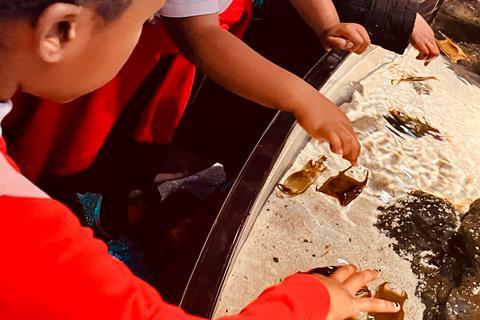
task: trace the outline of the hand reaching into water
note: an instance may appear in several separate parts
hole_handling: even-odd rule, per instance
[[[424,19],[420,14],[417,14],[415,23],[414,28],[412,32],[411,38],[411,42],[412,46],[418,50],[419,54],[417,57],[418,60],[425,60],[427,63],[439,56],[440,52],[435,40],[434,32],[428,23]]]
[[[395,313],[400,311],[400,304],[393,302],[374,298],[356,297],[356,293],[370,282],[379,278],[380,274],[374,270],[368,270],[360,271],[357,266],[350,265],[340,267],[331,277],[325,277],[320,275],[316,275],[325,286],[329,292],[330,298],[330,309],[326,320],[341,320],[351,318],[357,316],[360,312],[371,313]]]
[[[310,97],[304,96],[305,100],[300,107],[294,108],[293,112],[296,117],[298,122],[304,129],[308,133],[314,138],[321,142],[328,141],[333,152],[343,156],[343,158],[349,161],[353,164],[356,164],[358,158],[361,150],[360,144],[350,121],[344,112],[337,106],[325,97],[320,94],[315,90]]]

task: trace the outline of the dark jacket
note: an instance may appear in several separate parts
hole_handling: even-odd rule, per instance
[[[419,8],[418,0],[334,0],[334,2],[342,22],[352,22],[362,24],[367,30],[373,43],[382,47],[400,54],[404,52],[410,41],[410,37],[413,29],[417,12]]]
[[[425,1],[420,1],[418,13],[422,15],[425,19],[429,23],[433,21],[444,1],[445,0],[423,0]]]

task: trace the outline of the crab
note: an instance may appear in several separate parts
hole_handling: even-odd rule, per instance
[[[403,133],[408,134],[414,137],[419,138],[424,136],[427,134],[431,135],[434,138],[441,141],[445,140],[445,137],[441,134],[439,130],[433,127],[424,119],[422,120],[417,117],[414,117],[400,110],[393,108],[389,110],[390,116],[383,116],[394,128]]]
[[[436,42],[441,51],[454,63],[456,64],[460,60],[462,60],[471,61],[471,57],[470,57],[465,53],[461,47],[454,42],[448,37],[445,34],[441,33],[441,35],[446,38],[442,40],[436,40]]]
[[[341,205],[345,207],[358,197],[365,187],[367,183],[369,175],[368,170],[366,173],[366,178],[362,181],[358,181],[353,178],[346,175],[346,172],[352,168],[351,165],[350,167],[342,171],[336,176],[329,178],[321,187],[317,187],[316,190],[317,192],[321,192],[338,199]]]
[[[391,84],[394,85],[398,85],[403,82],[421,82],[431,80],[439,80],[434,76],[410,76],[408,77],[403,77],[399,79],[395,79],[391,80]]]
[[[302,170],[293,173],[289,176],[287,178],[283,184],[277,184],[277,188],[284,194],[291,196],[298,195],[303,193],[314,183],[317,178],[326,168],[325,164],[324,164],[327,159],[323,154],[317,161],[311,160],[304,166]]]
[[[404,313],[403,306],[408,297],[407,293],[403,290],[399,290],[394,288],[390,283],[385,282],[378,287],[375,294],[374,298],[392,301],[398,303],[401,307],[400,311],[394,314],[378,314],[370,313],[369,316],[376,320],[404,320]]]

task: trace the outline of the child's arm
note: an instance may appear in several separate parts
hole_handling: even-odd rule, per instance
[[[8,188],[0,189],[0,212],[2,220],[0,227],[0,249],[3,259],[0,265],[0,319],[28,319],[71,320],[100,319],[157,320],[161,319],[202,320],[197,317],[187,314],[177,307],[165,303],[155,289],[133,275],[123,263],[109,255],[105,243],[94,238],[92,229],[81,227],[79,221],[69,209],[55,200],[44,198],[31,183],[22,178],[22,196]],[[229,317],[230,320],[305,320],[342,319],[356,314],[360,311],[394,312],[399,310],[391,303],[375,299],[362,299],[355,296],[357,289],[378,278],[378,274],[371,270],[361,271],[354,265],[340,267],[331,278],[301,274],[290,276],[282,283],[266,290],[261,296],[242,311],[240,315]],[[0,136],[0,160],[5,161],[0,167],[0,182],[4,178],[14,184],[20,176],[14,163],[5,154],[5,144]],[[8,175],[11,171],[18,172],[17,176]]]
[[[364,26],[367,30],[373,43],[391,51],[402,54],[410,43],[420,52],[418,59],[430,61],[439,55],[439,50],[436,44],[433,32],[431,28],[418,12],[419,10],[419,3],[415,0],[399,0],[385,1],[363,0],[333,0],[338,12],[341,21],[358,23]],[[290,0],[293,1],[303,1],[301,0]]]
[[[0,197],[0,212],[2,216],[2,224],[0,228],[0,248],[3,259],[0,265],[0,319],[24,319],[75,320],[98,319],[158,320],[162,319],[197,320],[202,319],[188,314],[177,307],[165,303],[155,289],[133,275],[125,265],[108,254],[106,244],[94,238],[91,229],[81,227],[78,220],[66,207],[51,199],[8,197]],[[294,275],[281,284],[269,289],[246,309],[246,315],[233,317],[238,320],[246,319],[305,320],[311,319],[320,320],[324,319],[329,311],[329,293],[321,281],[310,275]]]
[[[75,320],[98,319],[158,320],[162,319],[197,320],[201,318],[187,314],[179,308],[165,303],[155,289],[133,275],[124,264],[109,255],[105,243],[93,238],[93,233],[90,229],[81,227],[79,221],[66,207],[51,199],[25,198],[0,196],[0,211],[3,220],[0,229],[0,249],[3,259],[0,265],[0,319],[24,319]],[[355,293],[367,283],[379,277],[370,270],[361,272],[353,266],[344,266],[330,278],[299,274],[287,278],[283,283],[268,289],[239,315],[229,318],[237,320],[308,320],[343,319],[356,315],[359,311],[392,312],[399,311],[392,302],[356,297]]]
[[[363,26],[355,23],[341,23],[337,12],[332,0],[290,0],[299,13],[315,32],[320,39],[325,49],[348,50],[359,54],[366,50],[371,43],[369,35]]]
[[[303,80],[265,59],[233,35],[219,27],[217,14],[199,16],[183,18],[164,18],[173,37],[184,54],[198,66],[211,78],[228,89],[244,97],[271,108],[292,112],[305,130],[314,138],[321,140],[328,140],[333,151],[342,155],[351,162],[356,162],[360,152],[360,145],[350,122],[344,113],[334,104]]]
[[[341,23],[334,4],[331,0],[290,0],[299,13],[318,35],[323,45],[327,49],[338,49],[351,51],[357,53],[361,53],[370,45],[371,41],[367,31],[362,25],[355,23]],[[439,54],[439,50],[435,42],[434,34],[431,28],[422,16],[417,13],[413,23],[412,19],[407,19],[408,15],[412,16],[415,12],[417,7],[399,0],[398,3],[391,2],[391,5],[398,7],[381,7],[385,12],[381,13],[385,15],[390,11],[396,10],[401,14],[392,14],[393,18],[390,17],[382,21],[388,21],[392,25],[398,25],[412,23],[413,27],[410,40],[411,44],[419,51],[418,59],[428,61],[436,58]],[[351,5],[352,10],[362,7],[366,8],[372,6],[371,1],[363,2],[352,2]],[[357,21],[365,14],[359,11],[353,14],[358,16]],[[405,19],[397,18],[405,14]],[[346,6],[344,1],[341,6]],[[378,44],[382,45],[381,40]]]

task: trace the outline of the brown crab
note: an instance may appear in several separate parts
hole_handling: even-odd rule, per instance
[[[389,283],[385,282],[378,287],[375,294],[374,298],[395,302],[399,304],[401,308],[399,312],[392,314],[371,313],[367,315],[365,314],[358,316],[347,319],[349,320],[359,320],[363,319],[374,320],[404,320],[404,313],[403,306],[408,297],[407,293],[403,290],[399,290],[395,288]],[[313,269],[306,273],[311,274],[322,275],[326,277],[330,277],[340,266],[330,266],[328,267],[321,267]],[[369,298],[373,296],[372,293],[367,286],[363,286],[356,294],[356,298]]]
[[[405,314],[403,308],[403,306],[408,297],[407,293],[403,290],[397,290],[393,288],[391,284],[386,282],[379,286],[374,297],[378,299],[381,299],[395,302],[399,304],[401,308],[399,312],[394,314],[388,314],[372,313],[368,315],[376,320],[403,320]]]
[[[409,115],[403,111],[393,108],[389,110],[390,116],[384,116],[385,119],[397,130],[403,133],[419,138],[424,136],[427,134],[431,135],[434,138],[441,141],[445,140],[444,136],[440,132],[439,130],[433,127],[424,119],[422,120],[417,117],[414,117]]]
[[[321,187],[317,187],[315,191],[321,192],[333,197],[337,198],[342,206],[346,206],[358,197],[365,187],[367,183],[369,175],[368,170],[365,178],[363,181],[358,181],[353,178],[346,175],[346,172],[353,167],[350,167],[340,172],[337,176],[329,178]]]
[[[403,77],[399,79],[392,79],[391,82],[392,85],[398,85],[403,82],[421,82],[431,80],[439,80],[434,76],[413,76],[409,77]]]
[[[465,53],[461,47],[454,42],[448,37],[445,34],[441,33],[441,35],[446,38],[443,40],[436,40],[436,42],[441,51],[454,63],[456,64],[459,60],[462,60],[471,61],[471,58]]]
[[[320,173],[322,173],[326,168],[324,162],[328,159],[323,155],[316,161],[310,160],[303,168],[303,169],[294,173],[287,177],[287,178],[283,184],[277,184],[277,188],[283,193],[287,195],[292,196],[301,194],[306,191],[308,187],[312,185]]]

